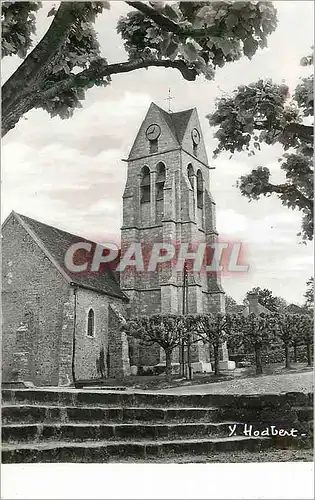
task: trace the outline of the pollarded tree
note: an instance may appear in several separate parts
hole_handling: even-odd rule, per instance
[[[87,90],[94,86],[107,86],[111,81],[111,75],[129,72],[139,69],[153,67],[174,68],[180,71],[185,80],[194,81],[199,74],[210,80],[214,78],[216,68],[240,59],[244,55],[251,58],[259,47],[266,47],[268,35],[274,31],[277,25],[276,10],[271,2],[255,1],[176,2],[171,5],[167,2],[126,2],[132,10],[118,21],[116,30],[121,35],[129,60],[109,64],[101,52],[94,25],[96,18],[110,7],[110,2],[106,1],[80,2],[61,1],[58,9],[52,8],[48,14],[53,20],[40,42],[32,49],[37,20],[36,13],[42,6],[41,2],[2,2],[2,56],[18,55],[24,61],[2,87],[2,135],[6,135],[30,109],[42,108],[52,116],[71,117],[75,109],[81,107]]]
[[[301,235],[304,242],[313,238],[313,126],[306,123],[314,113],[313,90],[313,75],[302,79],[290,98],[289,87],[283,83],[279,85],[269,80],[263,80],[247,85],[241,85],[229,96],[225,96],[217,100],[215,112],[207,116],[211,126],[219,127],[214,135],[219,141],[215,156],[223,151],[235,152],[248,151],[248,155],[254,155],[256,150],[260,150],[263,143],[270,145],[280,143],[287,152],[278,160],[285,178],[284,183],[276,184],[271,182],[269,168],[262,166],[255,168],[251,173],[240,178],[238,184],[241,194],[250,200],[257,200],[263,196],[276,195],[284,206],[299,210],[303,213]],[[306,66],[313,64],[313,56],[302,58],[301,65]]]
[[[190,380],[192,376],[191,363],[191,348],[193,344],[197,343],[199,339],[196,333],[199,323],[198,319],[199,315],[191,314],[186,314],[182,316],[180,328],[181,328],[181,340],[180,347],[181,351],[180,356],[182,367],[182,375],[185,375],[185,349],[187,353],[187,375]]]
[[[276,314],[271,318],[271,322],[268,327],[273,328],[275,335],[280,339],[282,343],[284,348],[285,358],[285,368],[290,369],[290,357],[289,348],[297,342],[299,334],[299,327],[300,315],[296,314]]]
[[[195,332],[197,337],[204,342],[212,346],[214,354],[214,369],[215,375],[219,375],[219,350],[223,343],[228,340],[229,335],[231,331],[232,325],[231,316],[220,313],[215,315],[209,314],[204,314],[196,315],[196,328]]]
[[[262,366],[262,352],[269,344],[271,340],[275,337],[274,328],[270,326],[271,318],[272,314],[266,314],[262,313],[258,315],[251,313],[247,317],[240,315],[238,317],[238,323],[237,327],[242,339],[242,342],[245,348],[249,351],[254,351],[255,355],[256,374],[262,374],[263,371]]]
[[[165,352],[166,366],[165,370],[167,379],[170,382],[171,374],[172,351],[179,346],[182,338],[183,326],[183,316],[170,314],[164,315],[160,314],[156,314],[151,316],[141,316],[126,320],[121,326],[122,330],[130,337],[140,340],[140,344],[149,347],[157,343]]]
[[[303,343],[306,347],[307,358],[307,362],[308,366],[312,366],[312,347],[314,343],[314,320],[313,316],[307,315],[300,315],[298,324],[297,329],[298,327],[298,334],[300,338],[302,338]]]

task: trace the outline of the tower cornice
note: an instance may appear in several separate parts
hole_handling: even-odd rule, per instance
[[[162,151],[148,155],[140,156],[133,158],[121,159],[121,161],[130,163],[134,161],[143,160],[147,158],[149,158],[161,156],[161,154],[164,154],[172,152],[177,151],[183,152],[190,156],[191,158],[200,163],[208,169],[210,170],[214,170],[216,168],[210,166],[202,161],[198,158],[193,155],[185,149],[181,147],[177,148],[172,148],[168,150]]]

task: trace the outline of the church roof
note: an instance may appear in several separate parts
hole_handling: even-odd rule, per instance
[[[158,106],[156,106],[162,114],[169,127],[180,144],[182,141],[194,108],[178,112],[173,113],[167,112]]]
[[[79,236],[67,232],[52,226],[43,223],[23,215],[12,212],[13,216],[17,219],[28,233],[36,242],[46,254],[47,256],[68,282],[86,288],[111,296],[127,300],[129,300],[120,287],[113,270],[108,266],[103,265],[101,271],[96,273],[87,272],[85,273],[71,273],[64,264],[65,255],[70,246],[76,243],[83,242],[92,243],[92,249],[96,247],[96,243]]]

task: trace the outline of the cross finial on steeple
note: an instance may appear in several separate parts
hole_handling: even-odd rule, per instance
[[[171,89],[169,88],[168,92],[168,96],[165,100],[169,101],[168,102],[168,111],[169,113],[172,112],[171,109],[171,100],[175,97],[171,96]]]

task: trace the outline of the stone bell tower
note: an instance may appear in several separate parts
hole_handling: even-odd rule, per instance
[[[128,164],[127,177],[123,199],[123,224],[121,230],[122,254],[131,243],[139,243],[145,248],[152,248],[154,243],[171,242],[178,245],[184,243],[196,245],[204,242],[209,246],[216,242],[218,234],[216,230],[215,203],[210,192],[210,170],[206,150],[196,108],[174,113],[169,113],[152,103],[141,125],[127,160]],[[132,315],[163,313],[182,314],[183,284],[183,272],[170,265],[166,266],[161,264],[154,272],[139,272],[131,267],[122,272],[120,281],[121,289],[129,296]],[[188,272],[187,309],[189,313],[223,312],[225,295],[217,274]]]

